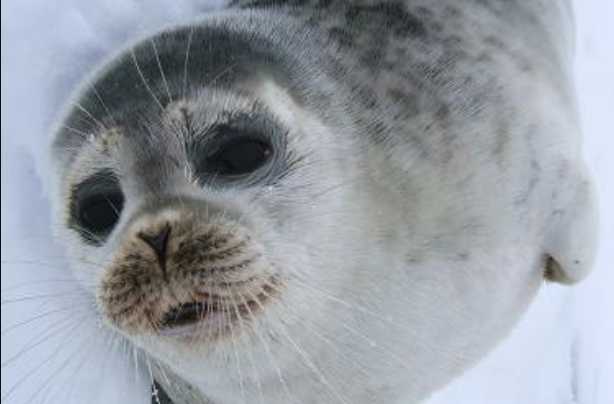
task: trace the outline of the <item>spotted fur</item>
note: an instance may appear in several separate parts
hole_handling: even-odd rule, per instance
[[[68,107],[53,141],[56,216],[76,275],[95,285],[102,319],[158,363],[157,379],[177,402],[233,403],[257,396],[267,403],[419,403],[477,362],[512,329],[545,279],[573,284],[588,275],[593,258],[596,215],[592,185],[581,158],[578,125],[570,73],[571,21],[568,2],[481,0],[236,0],[223,11],[182,26],[171,27],[128,46],[93,75]],[[215,129],[228,124],[266,136],[275,152],[266,173],[224,182],[199,170],[199,157],[214,147]],[[75,186],[103,170],[117,177],[126,201],[116,225],[106,239],[87,244],[70,220]],[[203,322],[188,339],[162,333],[163,324],[190,302],[209,302],[220,323]],[[155,234],[170,225],[171,237],[164,265],[139,234]],[[93,260],[96,271],[83,270]]]

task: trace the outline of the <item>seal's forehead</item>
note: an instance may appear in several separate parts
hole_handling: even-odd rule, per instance
[[[143,178],[162,175],[151,167],[180,166],[185,164],[190,151],[209,141],[221,126],[230,125],[237,128],[248,128],[264,133],[281,133],[279,123],[268,108],[251,94],[204,88],[187,98],[173,99],[163,105],[157,105],[156,100],[152,98],[151,104],[143,108],[118,111],[114,115],[97,119],[89,133],[78,131],[66,124],[61,134],[67,142],[74,140],[76,146],[55,151],[62,157],[59,168],[64,176],[80,178],[91,174],[102,168],[110,168],[118,174],[124,174],[137,170]],[[94,117],[83,109],[83,120]],[[54,147],[60,148],[59,141]]]
[[[54,158],[60,161],[72,158],[68,152],[80,149],[89,136],[100,133],[101,129],[116,126],[116,122],[134,123],[136,116],[138,122],[158,122],[175,101],[198,96],[202,89],[236,89],[238,83],[257,79],[262,76],[274,76],[277,82],[284,82],[287,78],[286,72],[293,71],[291,64],[275,46],[271,46],[264,37],[231,29],[225,25],[208,23],[200,25],[182,27],[163,32],[144,40],[120,54],[104,67],[88,82],[82,86],[54,136],[53,148]]]

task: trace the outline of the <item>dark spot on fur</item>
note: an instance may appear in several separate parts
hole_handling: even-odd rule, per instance
[[[488,36],[484,38],[484,42],[494,48],[501,50],[505,50],[506,46],[504,42],[500,39],[495,36],[491,35]]]
[[[435,118],[441,123],[446,123],[449,118],[450,114],[450,109],[447,105],[443,104],[438,107],[435,113]]]
[[[460,16],[461,12],[462,11],[458,8],[452,5],[449,5],[445,7],[445,12],[446,16],[451,17],[456,17]]]
[[[463,42],[461,37],[457,35],[451,35],[448,37],[443,39],[444,46],[445,45],[449,47],[459,47],[462,43]]]
[[[336,27],[332,27],[329,31],[329,35],[333,40],[337,42],[341,45],[347,47],[352,47],[354,44],[354,40],[353,36],[350,32],[343,28]]]
[[[526,59],[521,59],[517,61],[518,68],[522,71],[525,72],[529,72],[533,70],[533,67],[530,61]]]
[[[415,13],[419,15],[423,18],[432,18],[433,16],[433,12],[428,8],[423,6],[419,6],[415,8]]]
[[[384,50],[379,47],[372,47],[367,49],[362,53],[360,57],[360,61],[368,68],[373,71],[380,70]]]
[[[345,15],[348,25],[359,28],[371,25],[376,25],[381,29],[386,26],[395,36],[404,37],[411,36],[422,37],[426,36],[427,32],[422,20],[412,14],[401,3],[377,3],[377,4],[365,6],[355,5],[348,7]]]
[[[469,252],[460,252],[456,254],[456,259],[459,261],[467,261],[469,257]]]
[[[432,30],[437,33],[441,33],[443,30],[443,24],[439,22],[433,22],[431,25]]]
[[[419,111],[418,102],[416,96],[412,94],[404,92],[397,88],[389,88],[387,91],[387,95],[392,101],[400,106],[403,111],[403,116],[412,116],[416,115]]]
[[[491,53],[489,52],[483,51],[485,52],[482,52],[477,56],[476,61],[482,63],[491,63],[493,60]]]

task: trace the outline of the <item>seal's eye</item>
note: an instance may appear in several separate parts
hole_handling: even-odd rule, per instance
[[[272,152],[270,144],[263,140],[254,137],[246,136],[238,136],[238,137],[230,139],[221,144],[207,156],[205,162],[207,171],[220,175],[233,176],[249,174],[264,165],[269,159]]]
[[[71,226],[80,233],[84,240],[93,244],[99,244],[107,237],[114,227],[118,220],[124,204],[124,197],[119,187],[119,183],[116,177],[107,171],[103,171],[92,176],[75,186],[72,193],[71,220]]]
[[[107,194],[99,194],[91,196],[83,201],[79,210],[79,223],[83,228],[96,235],[103,235],[109,233],[117,221],[123,205],[123,197],[121,193],[111,193]]]

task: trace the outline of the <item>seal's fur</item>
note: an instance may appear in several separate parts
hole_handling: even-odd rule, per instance
[[[476,362],[509,331],[530,302],[543,278],[570,284],[583,278],[591,267],[594,244],[595,209],[593,191],[581,160],[577,119],[569,70],[571,43],[568,5],[557,1],[312,1],[239,1],[188,26],[173,27],[134,44],[105,65],[76,96],[56,134],[52,150],[56,169],[56,207],[77,276],[93,280],[104,319],[158,362],[159,380],[178,401],[200,399],[224,404],[256,396],[263,402],[417,402]],[[228,298],[221,316],[223,336],[216,339],[176,339],[155,333],[167,310],[203,286],[208,300],[217,281],[209,257],[220,249],[237,252],[218,260],[248,259],[234,277],[223,282]],[[213,146],[213,134],[222,125],[258,132],[272,144],[273,159],[265,174],[227,183],[199,172],[199,157]],[[105,240],[92,240],[74,220],[75,189],[103,170],[117,178],[124,200],[117,224]],[[156,259],[137,235],[162,226],[171,226],[170,265],[161,277]],[[226,240],[216,248],[199,241],[198,234]],[[86,263],[96,262],[96,270],[85,271]],[[190,264],[173,265],[189,255]],[[254,286],[241,289],[246,278]]]

